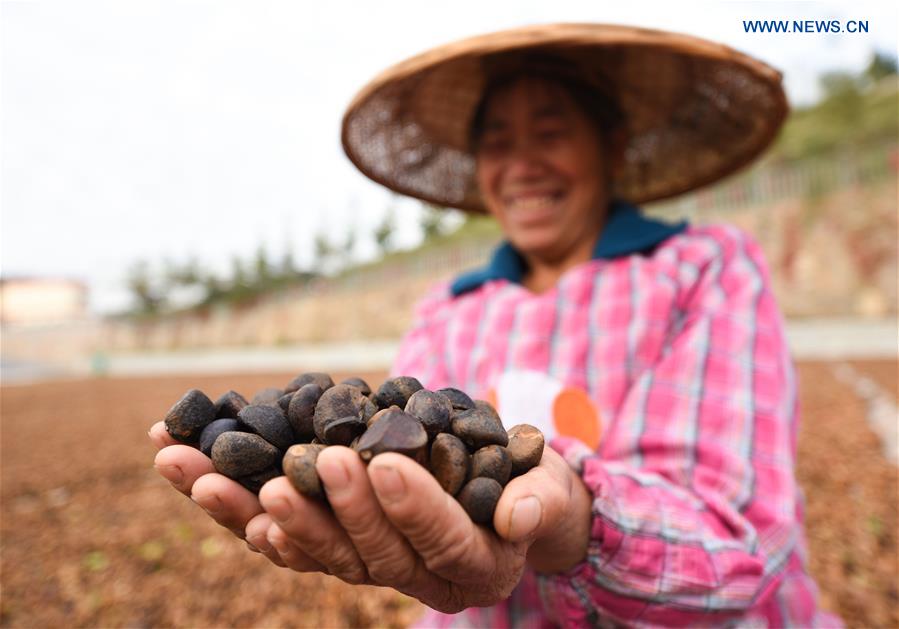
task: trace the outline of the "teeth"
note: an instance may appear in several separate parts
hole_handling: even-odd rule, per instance
[[[550,204],[554,202],[554,199],[550,196],[543,196],[539,197],[531,197],[520,199],[516,199],[511,202],[511,207],[521,209],[536,209]]]

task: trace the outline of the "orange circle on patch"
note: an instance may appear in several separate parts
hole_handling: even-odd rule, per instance
[[[493,387],[487,391],[484,399],[494,407],[494,409],[498,409],[498,399],[496,391]]]
[[[585,392],[576,388],[564,388],[555,398],[553,404],[553,422],[559,435],[576,438],[594,450],[599,446],[602,430],[601,421],[597,410]]]

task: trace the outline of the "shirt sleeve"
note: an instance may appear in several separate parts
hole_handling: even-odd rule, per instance
[[[600,448],[601,457],[574,440],[557,439],[552,444],[580,474],[594,498],[591,537],[586,560],[563,575],[539,575],[541,595],[547,613],[563,626],[582,626],[609,617],[622,622],[673,625],[709,625],[742,615],[776,589],[782,571],[801,538],[794,471],[796,401],[795,380],[780,315],[771,292],[761,250],[747,235],[729,227],[702,236],[716,253],[697,263],[689,289],[680,291],[679,320],[673,322],[665,352],[651,366],[636,376]]]
[[[416,305],[413,324],[401,341],[397,354],[390,372],[391,377],[403,375],[417,378],[425,388],[433,390],[449,386],[443,354],[437,349],[440,345],[440,337],[444,328],[445,311],[452,297],[447,284],[439,284],[431,289],[423,299]]]

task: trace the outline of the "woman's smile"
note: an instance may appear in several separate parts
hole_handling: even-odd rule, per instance
[[[497,219],[510,242],[532,265],[541,263],[566,266],[588,259],[604,220],[608,198],[600,132],[564,89],[550,82],[538,79],[521,79],[506,86],[493,95],[487,105],[483,132],[478,141],[477,158],[478,184],[486,206]]]

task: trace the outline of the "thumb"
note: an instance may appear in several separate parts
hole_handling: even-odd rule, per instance
[[[555,531],[569,512],[573,481],[580,482],[563,459],[553,450],[547,447],[538,466],[509,482],[502,494],[494,515],[494,528],[499,536],[511,542],[532,542]]]

